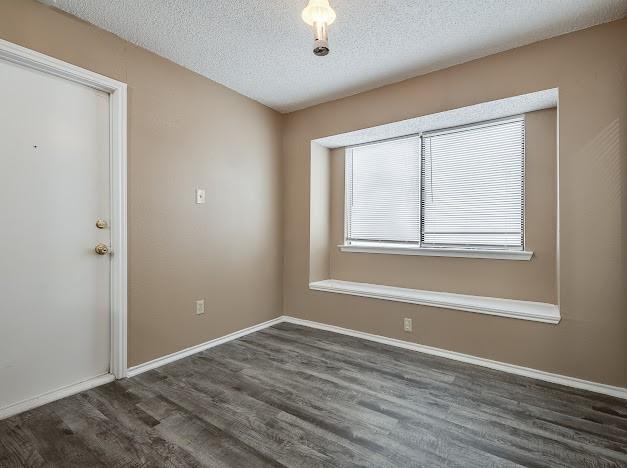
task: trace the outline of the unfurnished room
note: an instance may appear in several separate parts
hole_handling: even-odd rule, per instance
[[[305,467],[627,467],[627,0],[0,0],[0,468],[37,467]]]

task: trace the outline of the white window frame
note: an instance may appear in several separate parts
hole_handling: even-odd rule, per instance
[[[504,122],[525,119],[525,114],[505,118],[482,121],[466,125],[440,129],[436,129],[425,132],[349,146],[345,148],[344,203],[344,228],[343,243],[337,247],[343,252],[370,253],[378,253],[400,255],[478,258],[509,260],[530,260],[534,252],[526,250],[526,193],[526,173],[526,141],[523,147],[523,163],[522,188],[523,192],[522,213],[522,248],[487,248],[454,246],[450,247],[424,247],[421,240],[417,243],[405,243],[385,241],[356,241],[348,239],[350,216],[350,205],[349,194],[350,188],[348,167],[352,161],[352,153],[354,149],[374,144],[401,139],[419,137],[421,152],[419,160],[419,170],[422,171],[423,158],[422,147],[422,141],[423,135],[433,135],[462,130],[466,128],[486,126],[499,122]],[[422,208],[423,182],[421,179],[420,196],[420,212],[419,227],[422,239],[423,210]]]

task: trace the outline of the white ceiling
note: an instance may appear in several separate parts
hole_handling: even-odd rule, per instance
[[[299,16],[307,0],[42,0],[201,74],[281,112],[287,112],[349,95],[547,38],[627,16],[627,0],[330,0],[338,18],[330,28],[330,55],[316,58],[312,52],[313,34]]]
[[[434,130],[439,130],[471,124],[515,116],[543,109],[556,108],[558,104],[558,88],[549,89],[463,107],[372,127],[324,137],[312,141],[324,147],[332,149],[358,145],[371,142],[417,134]]]

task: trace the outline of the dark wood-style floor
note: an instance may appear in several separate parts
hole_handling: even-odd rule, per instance
[[[127,380],[118,381],[0,421],[0,466],[119,467],[152,466],[223,466],[248,468],[264,466],[312,467],[317,466],[429,467],[446,466],[498,467],[509,466],[627,466],[627,401],[558,386],[332,333],[289,324],[281,324]]]

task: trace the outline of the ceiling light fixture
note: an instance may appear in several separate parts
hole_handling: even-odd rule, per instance
[[[329,53],[328,38],[328,26],[334,22],[336,18],[336,13],[330,6],[328,0],[310,0],[307,6],[302,13],[302,18],[308,25],[313,26],[314,32],[314,47],[313,51],[316,56],[325,56]]]

